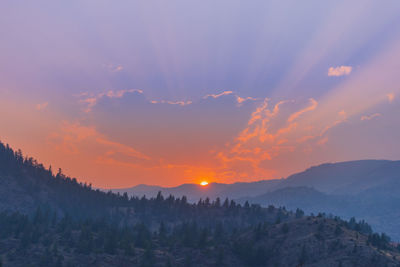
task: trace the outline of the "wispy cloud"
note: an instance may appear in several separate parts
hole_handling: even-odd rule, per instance
[[[37,104],[35,108],[37,109],[35,110],[41,111],[47,108],[48,106],[48,102],[43,102],[45,103],[41,103]]]
[[[333,128],[347,121],[347,114],[344,110],[338,111],[332,111],[332,116],[324,121],[316,121],[312,118],[317,114],[318,101],[312,98],[306,104],[298,101],[288,100],[280,101],[274,105],[270,105],[270,99],[265,99],[250,116],[247,127],[242,130],[234,141],[227,144],[227,149],[217,153],[216,158],[220,160],[226,171],[235,172],[243,178],[247,172],[248,179],[255,176],[270,175],[276,174],[278,170],[283,171],[287,171],[289,167],[283,163],[286,158],[301,158],[306,154],[313,157],[323,149],[329,149],[328,141],[331,136],[328,132]],[[273,166],[277,164],[280,166]]]
[[[259,100],[258,98],[250,97],[243,97],[237,96],[237,102],[240,104],[246,101],[252,100],[250,101],[255,101]]]
[[[224,91],[224,92],[217,94],[208,94],[203,97],[205,99],[210,97],[214,98],[218,98],[225,95],[232,95],[233,93],[233,91]]]
[[[116,67],[111,71],[115,72],[118,72],[123,70],[124,68],[120,65]]]
[[[329,139],[328,137],[325,137],[321,139],[317,142],[317,144],[323,146],[321,145],[326,145],[328,143]]]
[[[129,93],[134,93],[143,94],[143,91],[138,89],[128,89],[124,90],[110,90],[97,94],[91,94],[86,92],[75,95],[80,99],[79,102],[86,105],[84,111],[87,113],[91,111],[93,107],[97,104],[100,99],[105,97],[112,98],[121,98],[125,95]],[[209,98],[213,99],[217,99],[224,96],[234,96],[239,106],[247,101],[258,101],[258,98],[250,97],[243,97],[239,96],[232,91],[225,91],[218,94],[208,94],[203,97],[204,100]],[[193,100],[179,100],[175,101],[160,99],[162,100],[146,100],[152,104],[165,104],[185,106],[193,103]]]
[[[395,98],[395,94],[394,93],[390,93],[386,95],[390,104],[391,103],[393,102]]]
[[[374,118],[382,116],[382,114],[378,113],[374,113],[376,114],[369,115],[365,115],[361,117],[361,120],[364,121],[374,119]]]
[[[123,70],[125,68],[121,65],[109,64],[103,64],[103,68],[104,67],[110,71],[111,72],[119,72]]]
[[[59,129],[49,135],[48,140],[57,149],[64,153],[77,155],[85,152],[85,148],[91,146],[93,150],[104,156],[111,156],[117,153],[121,154],[128,158],[134,158],[144,160],[150,160],[150,157],[129,146],[110,140],[102,134],[97,131],[95,127],[82,125],[78,122],[73,123],[64,121]]]
[[[315,99],[311,98],[310,101],[310,105],[307,107],[303,109],[298,111],[293,114],[288,118],[288,122],[292,122],[293,121],[299,117],[303,114],[309,111],[312,111],[316,109],[318,105],[318,103]]]
[[[143,93],[143,91],[138,89],[126,89],[124,90],[108,90],[108,91],[97,94],[82,93],[77,96],[81,98],[80,101],[81,103],[86,104],[85,111],[86,112],[90,112],[95,105],[97,104],[98,100],[104,97],[113,98],[122,98],[125,94],[129,93],[133,93],[135,92],[141,94]]]
[[[160,100],[151,100],[150,103],[155,104],[163,104],[178,105],[183,106],[192,104],[193,102],[189,100],[190,101],[176,101]]]
[[[336,77],[348,75],[352,72],[352,67],[350,66],[339,66],[335,67],[330,67],[328,71],[328,76],[334,76]]]
[[[236,100],[238,104],[241,104],[245,102],[246,101],[256,101],[260,100],[259,98],[249,97],[242,97],[238,95],[232,91],[225,91],[218,94],[208,94],[203,97],[203,99],[212,98],[216,99],[222,96],[232,95],[236,97]]]

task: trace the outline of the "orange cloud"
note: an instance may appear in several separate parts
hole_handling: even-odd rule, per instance
[[[278,166],[273,166],[276,164],[285,169],[279,171],[287,171],[291,167],[281,163],[287,158],[302,158],[311,156],[328,147],[322,147],[329,141],[328,131],[342,123],[347,121],[347,113],[343,110],[332,110],[330,116],[323,120],[319,121],[314,119],[316,112],[311,112],[316,110],[319,105],[318,101],[311,98],[305,108],[300,106],[298,102],[285,100],[279,102],[273,106],[269,105],[270,99],[265,99],[256,109],[251,115],[246,127],[241,131],[233,142],[227,144],[227,149],[216,153],[216,158],[222,163],[224,171],[240,171],[243,178],[247,172],[247,179],[251,179],[263,175],[269,175],[276,174]],[[272,176],[265,176],[265,180]]]
[[[325,137],[321,139],[316,143],[319,145],[323,145],[327,144],[328,140],[329,141],[328,137]]]
[[[270,161],[283,153],[293,153],[296,149],[299,139],[306,141],[308,137],[297,136],[303,134],[298,131],[298,123],[294,121],[304,113],[314,110],[318,104],[316,100],[310,99],[311,104],[307,107],[293,112],[282,111],[283,105],[291,103],[291,105],[285,105],[286,109],[292,109],[295,103],[294,101],[280,101],[269,109],[269,99],[265,99],[263,103],[259,106],[256,109],[251,115],[246,128],[242,130],[232,144],[227,146],[233,147],[228,151],[220,151],[216,156],[224,165],[226,171],[238,168],[242,169],[242,176],[247,172],[248,178],[252,175],[259,175],[268,173],[270,175],[276,172],[270,169],[266,169],[259,167],[260,163],[266,160]],[[280,122],[287,122],[283,125],[278,126]],[[286,119],[282,121],[282,116],[286,116]]]
[[[37,104],[36,106],[36,110],[40,111],[46,109],[48,106],[48,102],[44,102],[44,103]]]
[[[315,138],[315,136],[311,135],[307,135],[309,136],[303,136],[297,139],[298,144],[299,143],[303,143],[306,142]]]
[[[346,121],[346,118],[341,119],[337,120],[330,124],[324,127],[320,133],[319,136],[323,137],[328,131],[340,124]]]
[[[392,103],[395,97],[394,93],[390,93],[388,94],[387,95],[387,96],[389,103]]]
[[[288,122],[292,122],[304,113],[309,112],[307,111],[312,111],[316,109],[318,105],[318,103],[315,99],[311,98],[310,99],[310,106],[307,107],[293,114],[288,118]]]
[[[129,146],[108,140],[105,136],[101,134],[93,127],[84,126],[78,123],[71,123],[64,121],[58,132],[54,132],[49,135],[48,140],[56,149],[68,154],[81,154],[84,147],[88,146],[92,147],[94,151],[102,150],[104,155],[113,155],[117,153],[120,153],[129,158],[136,158],[145,160],[149,160],[151,158]]]
[[[123,70],[123,67],[120,65],[116,67],[111,71],[115,72],[118,72]]]

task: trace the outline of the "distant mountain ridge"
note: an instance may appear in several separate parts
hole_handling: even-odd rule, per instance
[[[231,184],[211,183],[206,187],[195,184],[184,184],[174,187],[151,186],[142,184],[129,188],[111,189],[111,191],[118,193],[122,193],[126,192],[131,195],[140,196],[154,196],[160,191],[164,194],[186,195],[196,201],[200,198],[208,197],[212,198],[219,197],[237,198],[257,196],[268,192],[287,187],[311,187],[317,190],[325,193],[338,195],[347,194],[352,195],[362,193],[363,191],[385,186],[389,186],[394,183],[400,183],[400,161],[380,160],[360,160],[358,161],[353,161],[334,163],[326,163],[316,166],[311,167],[302,172],[294,174],[284,179],[265,180],[253,182],[239,182]]]
[[[319,191],[331,194],[354,194],[361,193],[362,191],[386,184],[400,181],[400,161],[378,160],[361,160],[355,161],[333,163],[328,163],[313,167],[310,168],[305,171],[290,176],[283,181],[282,187],[294,186],[307,186],[312,187]]]
[[[260,181],[251,183],[219,184],[213,183],[206,187],[193,184],[187,184],[172,188],[154,187],[143,185],[127,189],[112,190],[120,193],[127,192],[132,195],[141,196],[154,196],[160,191],[165,195],[173,194],[181,196],[186,195],[189,201],[194,202],[207,197],[213,200],[217,197],[235,199],[242,203],[247,201],[265,206],[271,205],[284,206],[293,210],[299,207],[309,213],[325,212],[341,216],[348,219],[353,216],[367,220],[375,230],[388,233],[396,240],[400,240],[400,180],[400,161],[380,160],[361,160],[335,163],[327,163],[309,168],[303,172],[294,174],[285,179]]]
[[[232,184],[212,183],[204,187],[197,184],[185,184],[175,187],[166,187],[146,185],[141,184],[130,188],[114,189],[110,190],[113,192],[122,194],[126,192],[130,195],[141,197],[143,196],[152,197],[156,196],[160,191],[164,196],[173,195],[179,197],[186,196],[190,202],[197,202],[200,198],[204,199],[208,197],[211,199],[215,199],[216,197],[233,199],[247,197],[256,196],[279,188],[281,180],[275,179],[277,180],[266,180],[246,183],[242,182]]]
[[[376,231],[389,233],[395,240],[400,241],[400,161],[375,161],[369,160],[365,161],[346,162],[334,164],[325,164],[310,168],[304,172],[288,177],[282,185],[283,187],[278,190],[254,197],[240,199],[239,203],[247,201],[264,205],[270,204],[284,206],[290,209],[300,208],[309,213],[325,212],[338,215],[348,219],[354,217],[368,221]],[[305,185],[308,189],[304,189]]]

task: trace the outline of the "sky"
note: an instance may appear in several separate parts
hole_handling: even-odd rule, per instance
[[[54,169],[62,168],[64,173],[101,188],[120,188],[143,184],[170,186],[203,181],[227,183],[281,178],[321,163],[365,159],[400,159],[400,0],[283,1],[273,0],[261,1],[213,0],[193,1],[75,0],[65,1],[43,0],[1,0],[0,5],[0,140]]]

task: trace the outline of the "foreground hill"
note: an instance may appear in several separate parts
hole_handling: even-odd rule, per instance
[[[143,223],[130,227],[118,227],[103,222],[87,221],[75,223],[67,218],[55,223],[48,219],[43,214],[35,216],[32,220],[20,215],[8,215],[2,214],[0,222],[1,229],[0,252],[4,266],[180,266],[184,267],[193,266],[314,266],[400,266],[400,252],[388,243],[385,236],[362,234],[364,224],[351,225],[340,220],[317,217],[286,218],[281,222],[272,223],[267,221],[254,226],[235,230],[198,226],[195,222],[185,223],[174,227],[161,225],[157,231],[151,232]]]
[[[391,244],[389,237],[372,233],[370,226],[364,222],[344,221],[336,217],[319,216],[304,216],[304,212],[298,210],[294,213],[285,209],[247,204],[241,205],[229,200],[222,201],[218,198],[214,201],[206,199],[195,204],[189,203],[186,197],[164,197],[160,194],[151,199],[132,197],[99,191],[66,176],[60,170],[56,175],[32,159],[24,158],[21,152],[16,152],[0,143],[0,189],[3,194],[0,209],[0,266],[272,266],[398,266],[400,262],[399,248]]]
[[[238,203],[243,203],[247,201],[251,203],[257,203],[263,206],[271,205],[284,206],[290,209],[301,208],[308,214],[313,213],[324,212],[332,214],[336,214],[345,218],[350,218],[354,216],[359,219],[363,219],[369,222],[375,231],[388,233],[395,241],[400,240],[400,232],[399,228],[400,220],[400,199],[399,195],[394,195],[386,194],[384,190],[378,194],[375,192],[366,192],[352,196],[344,195],[333,195],[320,192],[312,188],[300,187],[289,187],[251,198],[238,199]]]

